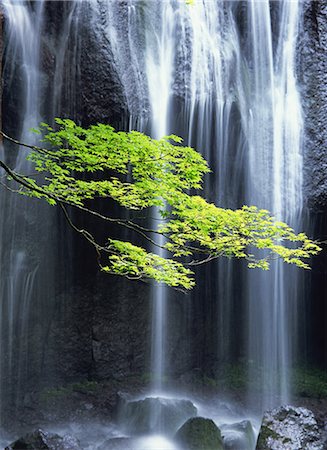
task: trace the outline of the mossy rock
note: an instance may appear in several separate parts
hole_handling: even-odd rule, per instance
[[[175,436],[175,439],[179,445],[181,445],[183,449],[192,450],[223,450],[223,443],[221,433],[219,429],[211,419],[198,417],[188,419],[177,432]]]
[[[269,445],[271,445],[271,442],[275,443],[284,443],[283,440],[283,436],[278,433],[273,429],[266,425],[261,425],[260,434],[259,433],[256,449],[259,450],[266,450],[270,449]]]
[[[278,450],[282,448],[289,450],[323,450],[324,448],[321,435],[314,415],[309,409],[298,407],[294,407],[289,405],[285,405],[266,412],[263,418],[261,427],[256,447],[256,450]]]

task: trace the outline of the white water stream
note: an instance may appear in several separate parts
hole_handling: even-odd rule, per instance
[[[246,203],[268,209],[278,218],[297,226],[302,206],[302,161],[301,150],[302,114],[296,78],[296,42],[301,11],[298,1],[274,2],[275,20],[274,36],[272,32],[271,6],[268,1],[250,1],[246,3],[242,36],[237,19],[238,2],[199,1],[188,7],[182,2],[162,2],[154,15],[152,2],[147,8],[147,34],[153,38],[145,40],[145,57],[151,115],[152,133],[156,137],[175,131],[174,118],[168,119],[171,109],[170,97],[174,95],[184,95],[184,126],[187,130],[188,142],[202,152],[209,161],[214,173],[213,178],[206,190],[207,196],[219,204],[235,207]],[[248,343],[245,352],[249,369],[249,378],[261,386],[261,407],[266,408],[280,401],[287,401],[289,396],[289,371],[294,357],[292,353],[296,340],[296,287],[296,270],[287,269],[280,263],[276,263],[268,274],[257,271],[243,273],[244,286],[240,288],[242,299],[247,305],[247,321],[241,334]],[[218,321],[220,331],[217,345],[218,359],[226,360],[230,351],[228,342],[233,319],[231,303],[235,300],[233,266],[228,261],[218,264]],[[165,352],[166,307],[155,308],[152,364],[155,372],[162,371]],[[163,288],[156,290],[158,305],[167,305]],[[182,93],[178,82],[181,78],[184,82]]]
[[[175,42],[174,38],[175,16],[172,2],[168,1],[158,5],[152,4],[152,11],[149,13],[161,18],[157,27],[151,26],[146,33],[146,45],[145,62],[149,93],[149,99],[151,110],[151,137],[159,139],[169,134],[170,107],[170,103],[172,92],[173,72],[175,55],[174,48]],[[163,385],[162,387],[163,378],[167,369],[165,360],[167,319],[167,288],[164,286],[153,286],[152,299],[153,303],[152,324],[151,363],[151,369],[153,380],[153,390],[158,394],[162,393]],[[158,240],[159,249],[154,249],[159,255],[164,257],[165,253],[162,248],[165,242],[163,237],[159,237]],[[154,211],[153,227],[157,227],[161,219],[158,211]]]
[[[302,114],[299,93],[296,81],[296,44],[300,15],[300,6],[298,2],[289,2],[285,1],[278,4],[278,21],[279,33],[273,46],[269,2],[251,2],[249,14],[252,40],[249,55],[253,62],[252,97],[246,122],[249,147],[249,165],[247,202],[271,210],[276,217],[297,227],[302,208]],[[292,352],[296,344],[296,333],[297,271],[277,262],[272,268],[269,274],[250,274],[248,286],[248,322],[249,342],[248,353],[252,366],[250,377],[258,379],[263,388],[262,407],[266,408],[280,401],[288,401],[290,393],[289,376],[294,356]]]

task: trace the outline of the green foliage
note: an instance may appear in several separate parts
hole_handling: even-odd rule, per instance
[[[37,171],[49,174],[46,179],[49,183],[43,186],[45,198],[54,195],[61,201],[67,201],[72,204],[82,205],[85,200],[100,197],[110,197],[126,208],[137,210],[155,206],[165,208],[165,200],[169,203],[176,201],[176,197],[182,192],[192,188],[200,188],[203,174],[209,171],[205,160],[191,148],[174,145],[169,141],[180,144],[181,138],[171,135],[157,141],[139,132],[117,132],[110,126],[101,124],[95,125],[87,129],[78,126],[71,120],[56,119],[59,128],[56,132],[46,124],[42,124],[42,131],[45,132],[44,142],[51,145],[52,150],[43,152],[37,151],[31,153],[28,158],[35,163]],[[81,173],[94,173],[98,175],[109,170],[113,172],[109,178],[98,180],[82,180],[75,176]]]
[[[147,251],[140,247],[127,242],[111,240],[108,249],[113,252],[109,257],[109,265],[102,267],[103,271],[131,277],[138,279],[143,278],[149,278],[159,282],[165,283],[173,287],[178,287],[181,285],[187,289],[191,289],[194,285],[194,281],[191,277],[192,271],[179,262],[172,259],[167,259],[153,253]]]
[[[295,369],[292,374],[292,384],[294,392],[298,395],[303,397],[316,398],[327,398],[327,373],[321,369],[315,368],[300,368]]]
[[[254,367],[245,363],[235,363],[233,364],[226,364],[219,367],[219,372],[212,382],[216,382],[218,388],[225,389],[238,389],[243,390],[249,386],[253,392],[259,392],[261,388],[257,380],[262,379],[264,375],[264,367]],[[298,367],[291,368],[289,372],[291,388],[294,395],[309,398],[327,398],[327,375],[325,371],[315,367]],[[276,383],[280,378],[279,370],[269,374],[272,376],[271,380],[272,384]],[[273,387],[266,384],[265,389]],[[251,379],[248,378],[251,372]],[[205,384],[209,385],[209,381]]]
[[[260,210],[253,206],[234,210],[220,208],[198,195],[191,195],[196,190],[201,191],[203,176],[210,171],[204,158],[192,148],[181,146],[182,139],[173,135],[156,140],[138,132],[117,132],[108,125],[98,124],[85,129],[66,119],[56,119],[56,130],[44,123],[37,132],[42,135],[45,148],[35,147],[27,158],[34,163],[37,172],[44,173],[43,177],[29,177],[14,173],[15,181],[22,181],[23,187],[18,191],[22,194],[45,199],[51,204],[70,205],[108,221],[133,230],[153,247],[161,234],[164,238],[165,257],[151,252],[133,242],[115,240],[108,237],[107,244],[101,245],[85,230],[80,230],[71,223],[74,228],[85,236],[96,248],[99,254],[106,254],[106,263],[101,266],[103,271],[133,278],[152,279],[171,286],[188,290],[194,286],[192,266],[223,256],[246,259],[250,268],[268,269],[271,259],[278,258],[302,268],[309,268],[307,260],[321,249],[303,233],[297,234],[286,223],[278,222],[265,210]],[[88,208],[88,201],[97,198],[111,198],[122,208],[132,211],[150,211],[154,207],[158,208],[162,218],[155,229],[148,229],[146,219],[129,220],[102,215]]]

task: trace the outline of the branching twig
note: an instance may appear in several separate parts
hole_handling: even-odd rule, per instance
[[[16,144],[17,145],[31,149],[44,154],[51,155],[51,157],[56,158],[54,159],[59,159],[54,153],[46,149],[35,145],[23,143],[9,136],[2,131],[0,129],[0,135],[9,141]]]

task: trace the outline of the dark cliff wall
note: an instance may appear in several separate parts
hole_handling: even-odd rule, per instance
[[[304,172],[306,206],[307,212],[304,226],[310,235],[323,242],[327,237],[327,82],[327,5],[324,0],[317,1],[305,1],[303,7],[303,33],[300,40],[299,57],[299,74],[302,90],[305,129],[304,144],[305,153]],[[307,346],[306,357],[308,361],[327,367],[327,270],[326,247],[323,244],[323,252],[314,259],[311,276],[307,276],[307,290],[305,310],[305,322],[307,326]]]

